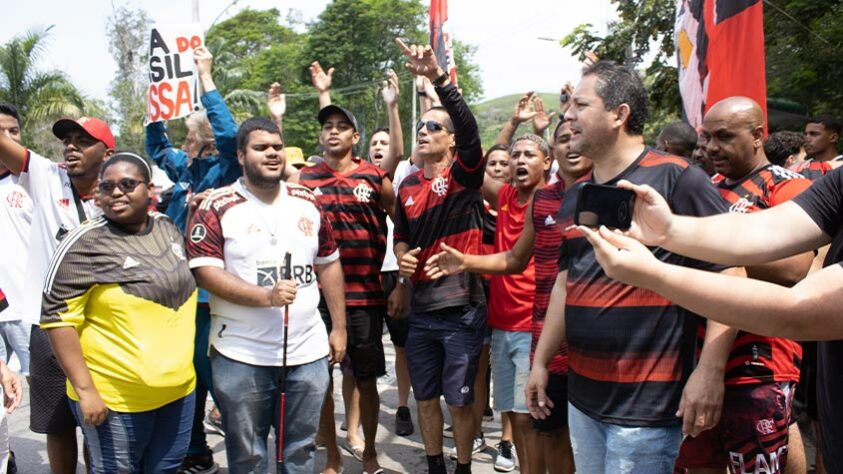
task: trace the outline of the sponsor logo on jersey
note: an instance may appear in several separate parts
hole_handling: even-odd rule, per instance
[[[545,226],[549,226],[554,225],[557,223],[551,215],[547,215],[547,216],[544,222]]]
[[[212,205],[215,211],[219,211],[223,207],[229,204],[238,200],[239,198],[237,194],[233,193],[222,197],[214,201]]]
[[[295,197],[303,198],[309,201],[315,202],[314,194],[317,192],[312,192],[306,189],[295,187],[289,187],[289,195]]]
[[[69,208],[70,206],[70,199],[66,198],[62,198],[57,201],[58,206],[64,208]]]
[[[127,256],[125,260],[124,261],[122,268],[125,270],[133,268],[140,266],[140,263],[136,260],[130,256]]]
[[[319,187],[317,187],[313,190],[313,194],[317,196],[321,196],[323,193]]]
[[[405,203],[405,207],[409,207],[413,205],[414,204],[414,200],[413,200],[412,196],[410,196]]]
[[[172,243],[171,244],[171,248],[174,255],[181,260],[185,260],[186,258],[183,246],[180,244],[174,242]]]
[[[190,234],[190,238],[191,242],[196,243],[200,243],[205,239],[207,235],[207,231],[206,227],[202,224],[195,224],[191,230]]]

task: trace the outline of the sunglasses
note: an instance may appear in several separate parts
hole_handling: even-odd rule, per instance
[[[438,122],[430,120],[431,121],[419,121],[416,127],[416,133],[420,132],[422,129],[426,127],[427,131],[432,133],[443,130],[447,131],[448,133],[452,133],[452,131],[444,125]]]
[[[123,178],[117,182],[109,181],[104,181],[99,183],[98,186],[99,191],[104,194],[109,194],[113,192],[115,188],[119,188],[124,193],[129,193],[135,190],[137,186],[146,182],[129,178]]]

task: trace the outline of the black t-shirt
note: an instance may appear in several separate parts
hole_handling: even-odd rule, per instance
[[[602,422],[630,426],[666,426],[682,423],[676,415],[683,387],[694,367],[697,316],[651,291],[624,284],[608,277],[596,260],[593,248],[578,230],[565,230],[560,251],[559,270],[568,271],[565,315],[569,360],[568,399],[577,409]],[[620,179],[651,186],[668,200],[672,210],[677,214],[701,217],[727,212],[726,203],[701,169],[678,157],[648,149],[626,170],[606,184],[614,185]],[[582,183],[594,181],[589,173],[567,191],[556,220],[564,230],[573,223],[577,194]],[[652,248],[655,258],[668,263],[710,271],[722,271],[725,267],[695,260],[658,248]]]
[[[843,340],[818,343],[818,379],[817,394],[821,424],[821,444],[826,470],[834,473],[843,472],[843,452],[840,448],[843,444]],[[823,266],[837,264],[843,265],[843,233],[840,228],[843,223],[843,168],[837,168],[816,181],[814,185],[793,200],[797,204],[811,217],[824,232],[834,238]]]

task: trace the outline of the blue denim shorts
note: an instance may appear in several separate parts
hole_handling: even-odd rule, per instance
[[[472,404],[474,399],[474,385],[485,328],[486,313],[483,309],[469,306],[424,313],[411,312],[409,316],[410,329],[405,350],[413,392],[417,400],[431,400],[443,395],[447,404],[454,406],[466,406]]]
[[[529,413],[526,404],[525,388],[530,374],[530,354],[532,338],[532,333],[528,331],[508,331],[497,329],[493,329],[491,340],[491,361],[494,395],[494,407],[496,411],[503,412]]]

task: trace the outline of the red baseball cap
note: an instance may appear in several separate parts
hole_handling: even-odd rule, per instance
[[[66,118],[61,119],[55,122],[52,128],[53,133],[57,138],[62,139],[70,132],[76,130],[82,130],[90,136],[95,139],[102,142],[107,148],[112,149],[116,148],[116,141],[106,122],[96,118],[86,117],[82,117],[77,120]]]

